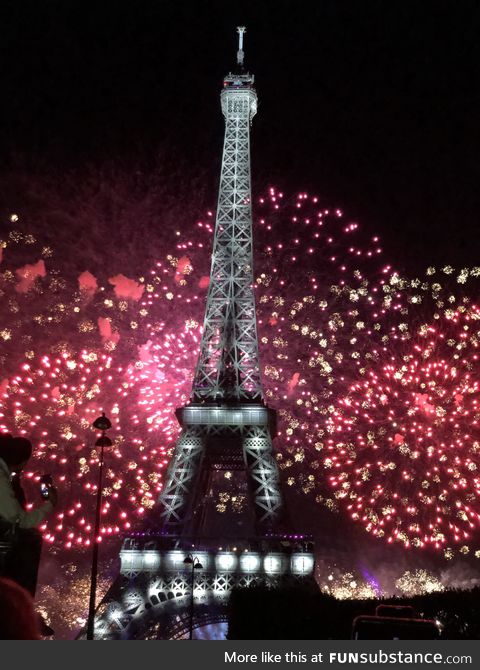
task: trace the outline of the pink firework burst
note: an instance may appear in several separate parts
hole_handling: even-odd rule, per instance
[[[454,547],[467,554],[469,544],[477,542],[480,519],[480,486],[479,463],[480,441],[480,383],[479,366],[480,310],[475,306],[446,310],[433,324],[420,326],[412,338],[396,338],[394,352],[378,361],[338,399],[335,410],[328,420],[329,434],[324,462],[330,484],[338,500],[348,511],[352,519],[363,524],[373,535],[386,538],[388,542],[400,541],[406,546],[443,548],[449,554]]]

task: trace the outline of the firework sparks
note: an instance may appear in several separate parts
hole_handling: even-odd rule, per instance
[[[479,269],[428,268],[425,279],[407,280],[383,262],[379,238],[366,236],[356,222],[346,221],[342,210],[326,207],[320,198],[303,192],[291,198],[272,188],[256,202],[256,295],[261,356],[267,401],[279,410],[278,463],[286,484],[332,510],[344,509],[373,535],[410,546],[433,546],[448,556],[476,551],[477,514],[478,384],[476,360],[478,310],[465,297],[471,282],[478,280]],[[39,448],[27,478],[34,483],[45,469],[61,484],[62,508],[44,527],[47,540],[69,547],[89,545],[97,457],[90,425],[98,413],[105,410],[113,422],[114,449],[109,458],[102,523],[102,536],[124,533],[153,505],[162,485],[162,474],[178,431],[173,410],[188,399],[196,358],[208,282],[214,215],[212,211],[188,231],[165,232],[165,246],[172,250],[141,276],[131,277],[126,266],[117,274],[96,276],[87,269],[73,277],[56,271],[54,251],[17,229],[4,242],[0,290],[8,311],[1,327],[3,376],[0,382],[2,428],[33,436]],[[218,493],[217,511],[241,510],[245,498],[232,496],[227,489]]]
[[[473,304],[438,313],[434,323],[420,326],[407,337],[404,331],[393,337],[395,353],[381,358],[366,371],[363,379],[351,385],[347,394],[339,398],[334,411],[328,419],[329,437],[326,444],[327,455],[324,461],[336,498],[346,506],[353,520],[362,522],[368,531],[391,542],[399,541],[407,547],[431,546],[444,551],[448,559],[455,549],[462,554],[469,554],[469,544],[475,537],[480,521],[479,499],[478,454],[480,447],[479,413],[478,344],[480,311]]]

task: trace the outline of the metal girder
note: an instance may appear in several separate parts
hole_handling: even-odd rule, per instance
[[[221,96],[222,108],[226,124],[210,279],[200,353],[193,384],[192,396],[193,400],[263,400],[263,393],[260,374],[255,303],[253,288],[253,254],[250,159],[250,123],[256,111],[257,97],[252,85],[254,78],[244,74],[240,85],[223,89]]]
[[[174,453],[169,465],[159,501],[162,507],[161,515],[163,526],[172,532],[176,530],[180,531],[183,527],[189,499],[191,498],[198,470],[198,466],[203,454],[204,442],[202,434],[203,430],[198,426],[189,426],[184,428],[176,443]]]
[[[249,476],[249,481],[252,491],[252,497],[255,505],[257,532],[273,530],[279,519],[282,507],[282,498],[280,492],[278,467],[272,453],[272,444],[269,429],[265,426],[252,426],[243,437],[243,450]]]
[[[193,383],[191,404],[176,411],[182,429],[159,501],[163,508],[162,519],[164,528],[169,532],[183,532],[199,492],[195,490],[198,470],[202,468],[202,458],[212,436],[225,436],[225,453],[232,451],[234,442],[240,438],[255,513],[257,532],[273,529],[278,521],[282,505],[277,464],[272,453],[272,438],[275,434],[274,412],[265,407],[260,373],[255,302],[253,287],[253,247],[250,160],[250,126],[257,109],[257,96],[253,86],[254,76],[243,73],[227,75],[220,100],[225,120],[225,133],[210,277],[200,352]],[[242,41],[243,29],[238,33]]]
[[[198,490],[198,473],[205,467],[204,456],[211,453],[209,446],[210,437],[224,436],[225,459],[233,452],[234,442],[239,441],[249,485],[251,502],[254,510],[257,533],[271,531],[278,523],[282,509],[282,497],[280,492],[278,467],[273,454],[270,425],[274,418],[274,412],[262,405],[236,405],[232,407],[220,407],[205,405],[190,405],[177,412],[182,425],[182,432],[177,442],[167,473],[164,486],[159,498],[163,528],[166,532],[182,534],[192,513],[192,506],[204,493]]]

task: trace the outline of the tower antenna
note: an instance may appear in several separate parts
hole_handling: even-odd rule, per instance
[[[244,26],[238,26],[237,28],[237,32],[239,36],[239,39],[237,55],[237,64],[243,67],[244,58],[243,43],[243,36],[246,31],[246,27]]]

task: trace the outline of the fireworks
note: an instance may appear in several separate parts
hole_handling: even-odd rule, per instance
[[[456,551],[468,555],[470,541],[475,541],[480,519],[478,461],[480,442],[478,394],[480,385],[478,374],[478,340],[480,333],[480,312],[476,306],[463,301],[457,308],[449,307],[434,314],[433,322],[422,324],[411,332],[398,329],[391,339],[393,346],[384,347],[389,355],[381,355],[365,372],[362,379],[350,385],[346,394],[339,398],[334,410],[328,419],[325,465],[336,499],[346,506],[353,520],[362,522],[368,531],[391,542],[399,541],[407,547],[431,546],[444,550],[447,559]]]
[[[445,591],[445,587],[436,576],[423,569],[419,569],[413,572],[407,571],[400,577],[396,580],[395,584],[398,590],[405,596],[413,596]]]
[[[49,565],[50,557],[47,558],[47,565],[44,561],[41,568],[45,571],[41,579],[43,583],[37,591],[36,598],[36,609],[42,613],[47,623],[54,628],[57,639],[69,639],[82,627],[86,624],[90,586],[90,577],[87,565],[81,561],[71,562],[61,565],[54,561]],[[104,560],[102,566],[103,570],[99,577],[97,592],[97,603],[99,603],[111,584],[111,577],[108,572],[111,561]]]
[[[378,586],[378,585],[370,583],[348,571],[344,572],[336,568],[329,570],[327,576],[323,575],[320,581],[320,589],[325,593],[333,596],[338,600],[373,599],[383,595]]]
[[[167,382],[154,346],[149,348],[149,359],[143,349],[140,358],[125,368],[115,363],[112,354],[83,350],[77,357],[64,352],[54,358],[46,355],[34,363],[24,362],[20,373],[10,378],[5,390],[10,402],[4,417],[5,427],[33,437],[36,444],[35,464],[53,473],[67,506],[45,525],[45,538],[52,543],[60,533],[65,537],[67,547],[90,543],[91,527],[89,522],[96,488],[96,469],[98,454],[94,447],[95,433],[91,433],[91,423],[104,410],[112,419],[114,448],[108,456],[102,515],[102,534],[125,532],[131,527],[129,513],[132,508],[139,515],[152,506],[160,489],[161,473],[167,462],[166,452],[174,436],[171,417],[177,398],[177,387],[183,383],[182,350],[186,349],[187,334],[172,343],[172,354],[177,362],[177,375],[170,374]],[[39,475],[33,470],[25,473],[27,479],[38,481]],[[163,444],[159,445],[154,434],[161,431]],[[134,429],[141,423],[141,432]],[[156,404],[160,396],[163,404]]]
[[[478,391],[477,359],[478,311],[465,297],[479,270],[428,269],[425,279],[407,280],[383,262],[379,238],[365,235],[356,222],[346,221],[342,210],[326,207],[320,198],[304,193],[291,198],[272,188],[255,203],[256,294],[260,351],[267,401],[279,410],[278,462],[285,483],[332,510],[343,509],[373,535],[409,546],[429,546],[443,550],[446,556],[475,551],[479,508],[477,501]],[[33,483],[46,470],[60,483],[62,507],[45,525],[45,536],[53,545],[61,541],[66,548],[89,545],[98,456],[90,423],[104,410],[113,422],[114,449],[108,454],[101,536],[126,533],[155,502],[178,429],[173,410],[188,400],[196,359],[208,283],[214,216],[210,211],[204,220],[156,233],[160,247],[169,251],[139,277],[126,265],[94,273],[88,267],[76,274],[56,269],[55,249],[40,245],[33,236],[13,229],[2,245],[3,257],[0,285],[5,311],[0,333],[2,365],[0,427],[33,437],[39,449],[27,477]],[[241,510],[245,497],[232,495],[227,486],[214,503],[218,512]],[[18,218],[8,225],[20,226]]]

